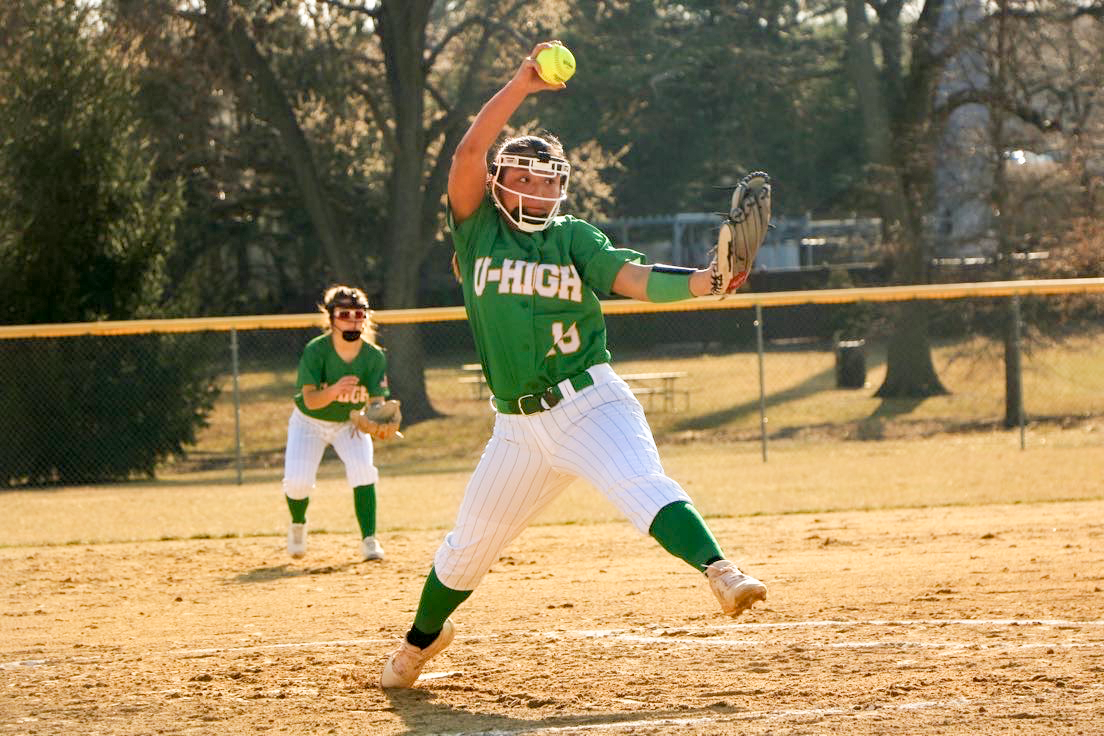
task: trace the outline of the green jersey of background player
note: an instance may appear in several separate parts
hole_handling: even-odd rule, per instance
[[[683,489],[664,473],[643,410],[629,388],[610,367],[605,325],[597,294],[612,293],[641,300],[670,301],[713,293],[712,270],[647,265],[639,252],[614,248],[602,232],[582,220],[558,213],[568,191],[570,167],[559,141],[550,135],[513,137],[496,147],[490,164],[487,156],[517,107],[531,94],[565,88],[544,82],[537,73],[536,55],[551,43],[540,43],[522,62],[513,77],[483,106],[454,153],[448,183],[448,218],[455,248],[454,267],[462,286],[467,313],[497,414],[493,434],[469,482],[455,524],[437,551],[410,630],[384,666],[380,685],[390,688],[413,686],[426,662],[451,643],[455,630],[449,616],[464,602],[506,545],[575,477],[584,478],[614,503],[640,531],[652,535],[664,548],[706,575],[724,613],[736,615],[766,597],[766,587],[730,562]]]
[[[389,398],[386,358],[381,348],[375,344],[367,297],[359,288],[336,284],[325,291],[319,309],[325,320],[324,333],[308,342],[301,355],[297,373],[297,391],[289,420],[282,486],[291,518],[287,535],[287,552],[294,558],[302,558],[307,552],[307,509],[325,447],[332,446],[344,465],[348,483],[353,489],[354,505],[361,535],[360,552],[364,561],[384,559],[384,552],[376,537],[376,486],[379,474],[374,462],[373,440],[350,421],[350,412]],[[396,430],[389,428],[374,435],[378,439],[391,439]]]

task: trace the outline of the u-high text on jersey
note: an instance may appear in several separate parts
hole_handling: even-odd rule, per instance
[[[582,280],[574,264],[552,264],[510,259],[504,259],[500,268],[491,268],[492,259],[488,256],[475,259],[474,268],[474,290],[476,295],[482,295],[488,282],[497,282],[499,294],[536,295],[579,303],[583,299]]]

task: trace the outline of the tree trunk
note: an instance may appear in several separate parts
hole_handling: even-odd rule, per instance
[[[907,206],[899,172],[894,162],[892,134],[887,100],[874,60],[874,50],[871,44],[871,29],[865,18],[865,0],[847,0],[847,53],[848,71],[857,95],[862,113],[864,145],[867,153],[872,181],[871,186],[879,201],[879,209],[886,224],[887,236],[892,242],[901,240],[901,228],[907,221]]]
[[[928,338],[928,302],[910,301],[898,306],[896,322],[887,353],[886,379],[874,395],[883,398],[921,398],[948,393],[934,370]]]
[[[848,70],[861,107],[864,137],[871,177],[871,187],[878,198],[886,240],[902,249],[894,277],[901,283],[927,283],[929,279],[927,251],[916,207],[923,206],[923,198],[916,195],[917,183],[926,175],[913,150],[931,101],[910,99],[910,94],[889,94],[904,89],[904,80],[899,77],[903,67],[902,50],[896,39],[899,34],[896,18],[890,13],[881,18],[883,43],[881,49],[888,81],[882,79],[875,62],[874,34],[867,20],[865,0],[847,0],[847,58]],[[882,397],[920,397],[947,393],[934,370],[928,336],[927,306],[919,301],[900,306],[888,349],[886,378],[875,395]],[[931,94],[923,81],[930,70],[914,68],[911,81],[916,90],[911,94]],[[929,63],[928,57],[913,53],[913,67]]]
[[[382,3],[378,31],[384,56],[394,113],[395,147],[388,196],[389,208],[383,301],[387,308],[416,308],[421,267],[434,241],[429,231],[423,227],[423,214],[427,205],[436,207],[436,201],[429,202],[422,183],[426,180],[427,139],[424,98],[426,86],[424,59],[429,11],[433,3],[427,0]],[[404,416],[410,423],[439,416],[430,402],[425,385],[425,351],[420,331],[415,324],[390,330],[386,341],[391,369],[389,375],[393,392],[403,403]]]
[[[240,15],[231,11],[226,0],[205,0],[208,15],[215,33],[239,64],[251,77],[259,98],[263,117],[278,133],[316,233],[320,241],[334,279],[353,285],[359,285],[364,276],[363,269],[347,245],[339,219],[333,210],[307,139],[298,122],[281,84],[260,52]]]
[[[392,394],[402,401],[404,420],[411,423],[440,416],[429,400],[425,381],[426,353],[419,324],[390,325],[381,331],[380,340],[388,354],[389,378]],[[396,269],[387,267],[388,281],[384,291],[384,299],[387,304],[415,306],[416,302],[416,292],[418,284],[416,270],[413,278],[402,283],[392,274]]]
[[[478,42],[471,45],[453,108],[437,113],[442,116],[431,123],[425,104],[428,86],[426,60],[427,32],[433,0],[383,0],[376,13],[377,31],[386,67],[389,96],[393,107],[392,167],[388,185],[389,212],[385,267],[384,305],[389,308],[416,307],[424,266],[438,241],[436,237],[452,152],[466,129],[472,108],[481,97],[475,91],[481,70],[485,69],[490,36],[504,28],[526,3],[517,2],[495,13],[493,22],[485,22]],[[380,337],[390,354],[390,379],[395,396],[403,401],[404,417],[413,422],[439,416],[426,393],[424,370],[427,351],[420,329],[414,325],[390,328]],[[437,262],[447,269],[447,253],[443,252]]]

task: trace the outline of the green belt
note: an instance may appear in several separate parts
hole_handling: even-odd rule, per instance
[[[558,385],[554,385],[537,394],[528,394],[510,401],[494,397],[493,402],[497,410],[502,413],[528,415],[538,413],[552,408],[564,398],[561,390]],[[581,390],[594,384],[594,378],[589,372],[585,371],[568,379],[572,387],[577,391]]]

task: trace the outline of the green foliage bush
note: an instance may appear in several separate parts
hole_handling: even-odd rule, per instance
[[[4,380],[16,389],[0,393],[0,434],[7,440],[0,444],[0,486],[63,484],[67,485],[126,480],[135,476],[153,477],[157,465],[169,456],[182,454],[186,445],[193,442],[215,400],[213,343],[199,335],[140,335],[128,336],[31,339],[0,341],[0,359],[8,371],[24,374],[26,381]]]
[[[9,46],[0,57],[0,285],[0,323],[19,324],[86,322],[166,315],[164,266],[182,207],[180,181],[157,176],[149,139],[135,107],[137,85],[128,52],[98,30],[88,7],[78,3],[19,0],[0,8],[0,26],[10,31]],[[0,341],[2,391],[0,395],[0,485],[92,482],[152,474],[157,462],[192,440],[213,400],[211,364],[193,337],[145,335],[128,339],[91,337]]]

